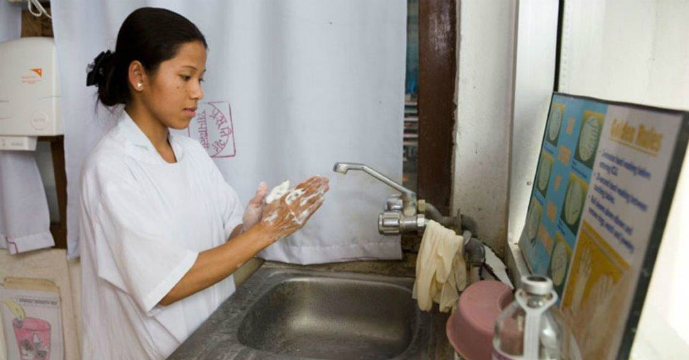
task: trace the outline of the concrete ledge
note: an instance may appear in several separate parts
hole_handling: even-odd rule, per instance
[[[508,274],[514,285],[515,289],[521,287],[521,276],[527,275],[531,273],[518,246],[518,244],[509,240],[508,239],[506,246],[505,259],[506,267],[507,265]]]

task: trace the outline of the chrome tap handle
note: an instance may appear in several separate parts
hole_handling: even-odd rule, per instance
[[[334,165],[333,171],[338,173],[345,174],[350,170],[357,170],[362,171],[368,174],[382,182],[398,191],[402,194],[404,205],[404,215],[409,216],[416,214],[417,196],[415,192],[408,189],[399,184],[375,170],[363,164],[357,163],[349,163],[339,162]]]

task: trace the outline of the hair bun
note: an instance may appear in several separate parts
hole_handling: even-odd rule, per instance
[[[102,80],[105,76],[103,68],[103,65],[109,61],[115,54],[108,50],[102,52],[96,57],[92,63],[87,66],[87,78],[86,85],[89,86],[96,85],[100,84]]]

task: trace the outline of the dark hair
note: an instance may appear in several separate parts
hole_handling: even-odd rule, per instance
[[[203,42],[204,48],[208,48],[205,38],[199,29],[189,20],[183,16],[167,9],[144,7],[134,11],[126,18],[120,28],[118,33],[115,52],[103,52],[95,59],[87,79],[87,85],[98,85],[98,98],[105,106],[113,106],[119,104],[128,104],[131,100],[131,95],[128,84],[128,68],[132,61],[140,61],[149,74],[155,73],[161,63],[175,57],[181,45],[195,41]]]

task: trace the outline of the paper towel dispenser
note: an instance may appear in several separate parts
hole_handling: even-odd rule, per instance
[[[0,150],[35,150],[38,136],[54,136],[63,134],[63,129],[60,113],[60,93],[57,70],[55,44],[53,38],[37,37],[30,37],[0,43]]]

